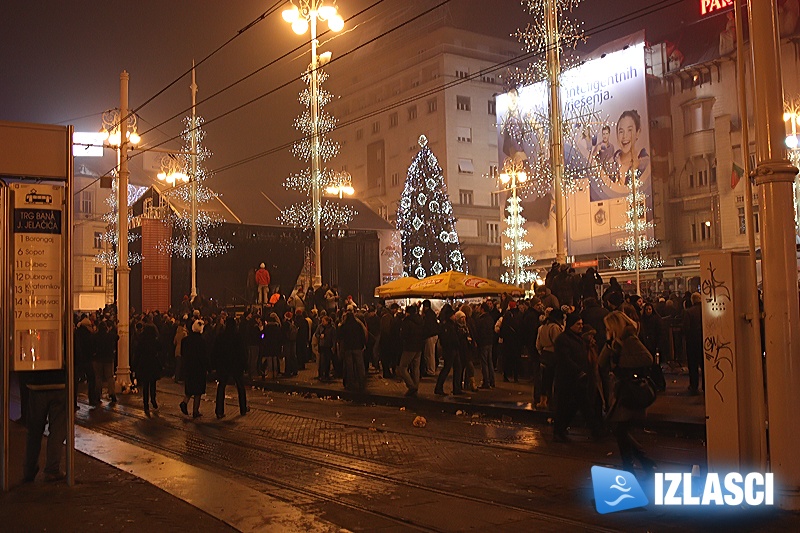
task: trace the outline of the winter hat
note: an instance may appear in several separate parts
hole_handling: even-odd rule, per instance
[[[620,306],[623,303],[624,299],[623,295],[618,292],[612,292],[608,297],[608,302],[612,305],[616,307]]]
[[[510,309],[514,309],[518,306],[517,305],[516,301],[513,301],[513,300],[508,303],[508,308]]]
[[[455,321],[460,322],[465,321],[466,317],[465,313],[461,311],[457,311],[453,316],[455,320]]]
[[[582,319],[579,313],[575,312],[574,312],[567,315],[566,320],[566,328],[570,328],[576,323]]]
[[[548,315],[548,319],[557,323],[562,323],[564,319],[564,312],[557,308],[553,308]]]
[[[193,323],[192,327],[192,331],[196,333],[200,333],[202,334],[204,327],[204,322],[201,320],[197,320]]]

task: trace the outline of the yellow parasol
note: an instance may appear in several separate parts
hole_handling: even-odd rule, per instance
[[[503,293],[507,293],[513,296],[522,296],[523,290],[518,287],[475,276],[454,271],[444,273],[417,280],[413,278],[401,278],[394,281],[407,280],[414,280],[406,283],[399,283],[395,286],[388,287],[392,282],[377,288],[374,295],[385,298],[403,298],[418,297],[443,299],[450,298],[463,298],[499,295]]]

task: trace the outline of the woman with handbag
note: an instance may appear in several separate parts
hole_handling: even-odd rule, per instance
[[[618,445],[624,469],[633,472],[634,460],[637,459],[647,474],[652,474],[656,467],[655,462],[647,456],[643,448],[631,435],[631,429],[645,418],[647,408],[655,398],[655,390],[647,376],[654,359],[639,339],[637,324],[622,312],[613,311],[604,318],[608,339],[599,357],[598,362],[602,375],[607,376],[610,372],[614,378],[613,397],[606,419],[611,423]]]

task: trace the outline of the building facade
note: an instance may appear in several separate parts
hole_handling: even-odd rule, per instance
[[[457,220],[457,232],[471,273],[498,279],[503,270],[501,266],[500,241],[502,211],[496,193],[496,174],[498,155],[494,96],[504,91],[500,76],[505,69],[490,70],[519,54],[519,44],[509,40],[494,38],[447,26],[417,31],[400,39],[372,46],[358,62],[365,65],[389,65],[383,68],[354,70],[345,75],[337,73],[329,82],[334,93],[340,96],[329,107],[342,126],[336,136],[342,149],[333,166],[351,173],[357,197],[390,223],[394,223],[408,168],[419,149],[418,138],[424,134],[441,166]]]

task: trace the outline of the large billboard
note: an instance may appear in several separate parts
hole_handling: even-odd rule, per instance
[[[646,201],[646,218],[652,220],[652,183],[646,90],[644,45],[642,40],[628,40],[610,51],[595,53],[597,57],[563,73],[561,80],[562,125],[565,160],[566,227],[569,255],[612,253],[617,256],[626,233],[624,228],[628,220],[628,197],[631,191],[631,176],[638,176],[640,198]],[[508,159],[523,163],[531,179],[518,192],[522,198],[523,215],[526,219],[527,240],[533,245],[529,252],[536,260],[555,257],[555,207],[549,151],[549,88],[545,81],[498,96],[497,103],[500,166]]]

